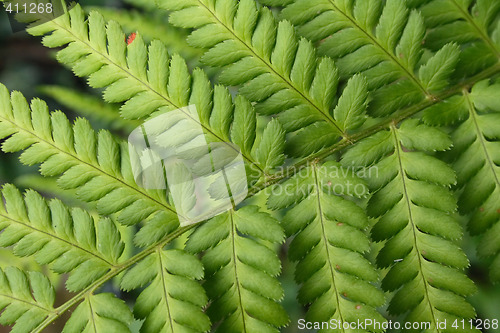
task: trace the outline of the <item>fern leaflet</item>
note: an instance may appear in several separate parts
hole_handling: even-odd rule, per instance
[[[281,265],[279,260],[274,251],[267,247],[262,240],[268,241],[272,243],[281,243],[284,239],[284,234],[278,222],[267,213],[259,212],[258,206],[246,206],[234,211],[230,211],[213,218],[195,230],[186,244],[186,250],[195,253],[205,252],[202,259],[206,272],[206,281],[204,286],[211,301],[208,311],[213,323],[220,323],[217,329],[218,332],[238,333],[243,332],[279,332],[278,328],[286,325],[289,319],[285,311],[277,302],[283,298],[283,290],[275,277],[280,273]]]
[[[424,51],[422,45],[425,33],[425,27],[421,15],[416,10],[409,12],[404,1],[391,0],[384,3],[378,0],[360,1],[313,0],[315,1],[300,0],[289,5],[282,11],[282,15],[300,27],[299,32],[306,37],[314,41],[322,40],[318,49],[320,53],[335,59],[342,78],[346,78],[361,72],[367,77],[370,89],[375,89],[370,109],[372,114],[378,116],[389,114],[405,106],[420,102],[423,98],[432,99],[433,95],[447,86],[447,81],[458,60],[458,48],[451,44],[447,45],[424,63],[422,57]]]
[[[443,162],[422,152],[450,149],[451,141],[443,132],[419,123],[413,118],[402,123],[399,128],[392,126],[390,131],[382,131],[356,145],[344,155],[343,163],[359,165],[370,165],[374,163],[379,171],[379,176],[367,179],[374,192],[368,203],[368,215],[379,219],[372,230],[372,238],[376,241],[387,240],[377,257],[377,263],[380,268],[390,267],[381,284],[385,291],[397,291],[390,302],[389,311],[395,315],[406,314],[406,321],[431,323],[433,331],[440,332],[437,322],[475,318],[474,308],[463,298],[475,292],[475,286],[465,275],[462,270],[468,266],[468,259],[455,242],[462,234],[461,228],[452,214],[456,208],[456,201],[452,194],[446,187],[456,182],[453,170]]]
[[[482,81],[473,86],[471,91],[464,90],[462,96],[455,96],[425,111],[423,120],[434,125],[444,125],[454,123],[461,123],[453,134],[454,150],[453,149],[454,166],[458,176],[460,213],[470,216],[468,227],[469,231],[474,235],[485,234],[479,245],[478,251],[481,256],[493,256],[494,260],[490,272],[491,280],[500,281],[500,242],[498,230],[500,226],[500,160],[499,156],[500,146],[500,107],[497,100],[498,92],[500,88],[499,84],[490,84],[486,81]]]
[[[169,205],[164,191],[147,191],[137,186],[132,174],[127,145],[117,143],[114,137],[107,131],[101,131],[96,135],[86,119],[77,119],[72,127],[63,112],[49,113],[47,106],[43,101],[36,99],[32,101],[31,108],[20,93],[14,91],[10,97],[6,87],[0,85],[0,138],[10,137],[1,144],[4,152],[12,152],[25,150],[20,157],[21,162],[28,165],[41,163],[40,171],[43,176],[59,176],[58,185],[65,189],[78,189],[77,194],[80,200],[97,203],[97,209],[100,214],[108,215],[120,212],[117,218],[119,222],[128,225],[137,223],[151,216],[148,228],[155,229],[156,233],[149,240],[152,244],[177,227],[179,223],[174,209]]]
[[[65,46],[57,55],[58,60],[62,63],[70,66],[77,76],[88,76],[89,85],[95,88],[105,88],[103,96],[107,102],[118,103],[125,102],[121,108],[121,115],[128,119],[138,119],[191,105],[195,105],[199,114],[200,124],[210,141],[226,143],[230,141],[229,127],[235,112],[242,112],[233,104],[229,91],[221,86],[217,86],[213,89],[205,73],[196,68],[191,76],[184,60],[177,53],[170,57],[164,44],[154,39],[149,45],[145,44],[139,33],[129,46],[125,41],[125,36],[118,23],[111,21],[106,25],[102,16],[95,11],[90,13],[87,20],[81,7],[77,5],[69,13],[49,22],[30,29],[29,32],[34,35],[46,35],[43,39],[44,45],[51,48]],[[260,177],[264,173],[251,155],[245,152],[243,155]]]
[[[465,46],[458,67],[458,77],[474,74],[485,68],[499,62],[500,56],[500,25],[496,19],[500,12],[500,3],[493,0],[469,0],[465,1],[449,0],[431,1],[420,8],[429,29],[425,43],[428,48],[435,49],[451,41],[457,42]]]
[[[3,311],[0,317],[0,324],[5,325],[10,325],[14,324],[11,332],[18,333],[28,333],[47,317],[47,315],[55,312],[53,306],[55,299],[55,293],[54,288],[48,279],[42,274],[38,272],[30,272],[27,274],[17,268],[12,267],[8,267],[4,269],[0,269],[0,307]]]
[[[210,321],[201,309],[207,304],[207,298],[203,289],[195,280],[203,278],[203,267],[200,261],[191,255],[181,250],[162,250],[158,249],[126,272],[121,281],[122,289],[129,290],[138,288],[150,283],[138,297],[134,307],[134,313],[138,319],[145,319],[140,331],[145,333],[168,332],[175,332],[184,330],[192,332],[207,332],[210,328]]]
[[[353,188],[363,196],[366,190],[364,183],[346,169],[342,169],[338,163],[329,161],[322,165],[313,165],[273,189],[268,200],[268,206],[273,209],[279,209],[295,204],[285,215],[283,222],[287,236],[296,235],[290,245],[289,256],[291,260],[298,262],[295,273],[296,282],[302,285],[298,296],[301,303],[310,305],[306,320],[312,322],[327,322],[333,319],[341,322],[338,332],[345,332],[344,324],[370,318],[382,324],[386,320],[374,309],[384,303],[384,297],[381,291],[370,283],[378,280],[378,272],[362,254],[370,249],[368,237],[363,231],[368,225],[368,220],[362,209],[352,202],[341,197],[341,195],[354,195]],[[348,183],[351,188],[347,190]]]
[[[114,295],[109,293],[101,293],[96,295],[92,294],[88,295],[83,302],[79,304],[66,324],[62,332],[63,333],[86,332],[100,333],[101,332],[120,332],[127,333],[131,332],[129,326],[133,320],[133,315],[125,302],[119,299]]]
[[[3,231],[0,235],[0,247],[13,246],[14,253],[18,256],[29,256],[33,255],[37,262],[43,265],[49,264],[56,273],[72,273],[66,283],[67,288],[72,291],[81,290],[105,274],[118,263],[124,248],[120,234],[113,222],[108,219],[102,219],[97,222],[84,210],[76,208],[70,211],[58,200],[52,200],[49,204],[37,193],[31,190],[26,193],[24,197],[13,185],[6,185],[1,192],[6,203],[0,207],[0,227]]]

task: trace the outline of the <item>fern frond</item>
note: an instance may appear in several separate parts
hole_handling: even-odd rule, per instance
[[[147,333],[184,331],[195,332],[208,332],[211,326],[209,318],[202,310],[208,300],[202,286],[195,281],[203,278],[203,267],[200,261],[193,256],[181,250],[164,250],[158,249],[126,272],[121,281],[121,288],[128,291],[139,288],[149,283],[137,298],[134,308],[135,317],[145,320],[141,328],[141,332]]]
[[[280,261],[275,252],[266,246],[263,240],[276,244],[284,241],[284,234],[278,222],[268,214],[260,211],[257,206],[246,206],[234,211],[232,210],[215,217],[199,227],[191,234],[186,245],[186,250],[193,253],[205,252],[202,259],[205,269],[206,280],[204,286],[211,301],[208,312],[214,324],[220,323],[217,329],[218,332],[238,333],[243,332],[279,332],[278,328],[286,325],[289,320],[287,314],[278,302],[285,295],[282,288],[276,277],[280,273],[281,267]]]
[[[455,242],[462,237],[462,229],[452,214],[456,209],[456,200],[447,187],[455,183],[455,175],[451,167],[425,152],[450,149],[452,142],[447,135],[437,129],[420,124],[418,120],[412,119],[403,122],[398,129],[393,125],[389,131],[383,131],[368,139],[360,142],[344,155],[343,161],[349,165],[373,165],[379,171],[377,176],[368,179],[371,188],[374,192],[368,203],[368,214],[379,219],[372,229],[372,240],[377,241],[386,241],[377,258],[377,265],[382,268],[390,268],[383,279],[382,286],[386,291],[396,291],[388,308],[392,314],[407,314],[406,321],[431,323],[432,329],[439,331],[435,324],[439,322],[475,318],[475,309],[463,298],[475,292],[475,286],[466,276],[463,271],[469,264],[466,256]],[[367,156],[366,151],[372,152]]]
[[[131,131],[141,124],[138,121],[126,120],[120,117],[118,107],[104,102],[98,98],[89,94],[82,93],[69,87],[55,86],[42,86],[37,89],[43,94],[50,97],[68,109],[74,111],[83,116],[87,116],[91,119],[99,120],[113,129],[123,129],[127,131]]]
[[[118,263],[124,248],[120,233],[112,221],[108,219],[103,219],[96,221],[85,211],[79,208],[68,209],[61,201],[55,199],[47,203],[38,193],[32,190],[27,191],[24,196],[12,185],[5,185],[1,192],[5,204],[0,205],[0,246],[4,247],[13,246],[14,254],[21,257],[33,256],[38,263],[43,265],[48,264],[56,273],[72,273],[66,283],[67,288],[72,291],[81,290],[107,273],[109,269]]]
[[[129,308],[124,301],[117,298],[113,294],[107,293],[101,293],[96,295],[92,294],[88,295],[83,302],[79,304],[72,314],[69,320],[67,321],[62,333],[87,332],[99,333],[102,332],[117,332],[130,333],[129,325],[131,324],[134,318]]]
[[[154,115],[156,111],[164,112],[185,107],[189,105],[195,105],[198,112],[201,126],[209,141],[222,143],[233,149],[230,143],[230,130],[231,120],[240,112],[248,112],[248,101],[233,104],[229,90],[219,85],[213,89],[205,73],[199,69],[195,69],[191,75],[184,60],[178,55],[169,56],[165,45],[156,39],[149,45],[145,44],[139,33],[129,46],[125,41],[125,36],[118,23],[111,21],[106,25],[102,16],[96,12],[91,12],[87,19],[81,7],[77,5],[65,15],[45,24],[33,28],[28,31],[35,35],[48,35],[43,38],[44,45],[48,47],[67,46],[59,52],[57,57],[59,61],[72,67],[75,74],[79,76],[88,76],[89,85],[95,88],[105,88],[103,96],[107,102],[125,102],[121,108],[121,115],[128,119],[136,119]],[[265,174],[259,165],[249,153],[244,153],[243,157],[260,175]]]
[[[429,29],[426,38],[425,45],[432,49],[436,49],[451,41],[460,43],[464,46],[457,72],[458,77],[474,74],[499,62],[500,58],[500,22],[499,18],[500,10],[500,2],[493,0],[473,0],[467,1],[445,0],[431,1],[420,8]]]
[[[47,105],[39,99],[34,99],[30,106],[20,93],[14,91],[10,97],[6,87],[0,84],[0,138],[10,137],[2,143],[2,150],[6,152],[15,152],[24,150],[20,157],[21,162],[28,165],[41,163],[40,173],[45,176],[59,176],[58,185],[65,189],[77,189],[78,199],[89,202],[97,202],[97,209],[100,214],[108,215],[120,212],[117,218],[119,222],[128,225],[137,223],[151,216],[151,227],[157,228],[157,240],[176,228],[179,224],[175,210],[169,205],[164,191],[147,191],[136,185],[131,169],[128,148],[125,144],[119,144],[109,132],[101,131],[96,135],[86,119],[77,119],[72,127],[63,112],[49,113]]]
[[[351,201],[344,199],[342,195],[353,196],[366,194],[366,185],[354,175],[354,171],[342,168],[339,163],[329,161],[321,165],[312,165],[273,189],[268,200],[268,206],[272,209],[279,209],[294,205],[285,215],[283,223],[287,236],[296,236],[290,244],[289,258],[297,263],[294,279],[301,285],[298,298],[303,305],[310,305],[306,318],[309,322],[327,322],[331,320],[340,321],[339,332],[343,332],[344,323],[356,322],[371,319],[381,324],[386,320],[374,309],[384,303],[384,294],[371,283],[378,281],[378,273],[371,263],[362,255],[370,249],[369,239],[363,231],[368,225],[368,220],[363,210]]]
[[[366,91],[366,82],[359,77],[350,80],[344,93],[345,99],[357,101],[353,107],[346,103],[341,107],[353,117],[337,119],[336,100],[338,81],[337,70],[331,59],[317,57],[313,45],[306,40],[297,38],[293,26],[287,21],[277,22],[267,8],[258,9],[254,0],[245,0],[237,2],[230,0],[209,1],[205,0],[192,0],[180,2],[173,0],[160,0],[159,5],[174,12],[170,14],[170,22],[177,26],[197,29],[188,37],[191,45],[208,49],[201,60],[208,65],[218,67],[225,67],[220,77],[221,82],[228,85],[244,85],[240,90],[241,94],[257,104],[255,109],[262,114],[277,114],[287,132],[296,132],[290,143],[288,152],[295,156],[306,156],[336,142],[339,137],[348,136],[350,131],[360,126],[364,121],[364,112],[367,106]]]
[[[455,45],[449,44],[439,51],[422,66],[422,60],[425,29],[423,20],[418,11],[414,10],[410,12],[402,0],[390,0],[384,3],[378,0],[357,1],[321,0],[299,0],[286,7],[282,12],[282,16],[299,26],[299,33],[312,41],[320,41],[319,53],[335,59],[342,78],[347,78],[356,73],[362,73],[366,76],[370,89],[375,89],[370,107],[371,113],[378,116],[389,114],[405,106],[420,102],[425,98],[432,99],[433,95],[444,88],[458,60],[459,50]]]
[[[499,84],[491,84],[487,81],[482,81],[473,86],[470,92],[465,89],[462,96],[456,96],[425,111],[424,118],[428,123],[435,125],[443,125],[453,123],[460,124],[452,136],[454,144],[453,157],[455,158],[454,167],[457,172],[460,197],[459,198],[459,207],[462,214],[469,216],[468,229],[474,235],[485,235],[479,244],[478,251],[481,256],[494,256],[494,261],[490,271],[492,281],[500,281],[500,240],[498,231],[500,227],[500,107],[498,100]]]
[[[55,312],[53,307],[55,299],[55,292],[54,288],[48,279],[42,274],[38,272],[32,272],[26,273],[15,267],[8,267],[4,269],[0,269],[0,307],[3,311],[0,317],[0,325],[13,325],[11,332],[16,333],[29,333],[50,314]]]

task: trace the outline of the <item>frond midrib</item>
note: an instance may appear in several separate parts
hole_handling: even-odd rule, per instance
[[[251,45],[249,45],[239,37],[232,27],[225,24],[217,17],[216,13],[206,6],[201,0],[197,0],[201,6],[207,10],[221,26],[223,26],[234,38],[236,40],[248,50],[252,56],[259,60],[271,72],[280,78],[290,89],[296,93],[312,107],[319,112],[320,115],[325,119],[328,124],[338,132],[342,137],[346,137],[346,132],[345,134],[333,118],[330,116],[328,111],[324,111],[309,98],[297,87],[289,80],[284,76],[276,71],[274,67],[259,55],[254,50]]]
[[[317,173],[316,164],[311,168],[313,169],[315,186],[317,201],[318,218],[321,226],[321,237],[324,243],[327,258],[326,263],[330,272],[331,279],[331,283],[335,297],[337,307],[336,311],[342,323],[344,322],[344,317],[341,309],[338,289],[337,289],[335,273],[335,268],[332,267],[331,262],[333,261],[330,254],[329,247],[328,249],[330,243],[326,236],[325,223],[321,201],[321,195],[322,195]],[[344,327],[342,324],[342,332],[346,332]]]
[[[422,263],[421,253],[418,246],[417,235],[418,229],[413,219],[412,204],[411,200],[408,194],[408,189],[406,184],[407,178],[405,170],[403,166],[402,155],[402,149],[395,125],[391,125],[391,131],[393,135],[395,149],[395,153],[397,158],[399,171],[398,171],[401,178],[403,199],[404,200],[408,210],[408,220],[411,225],[412,230],[413,242],[413,246],[415,250],[418,262],[419,267],[419,274],[421,277],[424,287],[425,293],[424,297],[429,306],[433,323],[438,333],[440,332],[440,328],[436,325],[437,321],[434,309],[435,309],[429,297],[429,287],[426,277],[425,279],[424,269]]]
[[[156,254],[158,255],[158,259],[159,273],[161,277],[162,293],[167,309],[167,314],[166,314],[172,331],[173,333],[174,329],[173,320],[171,312],[171,308],[168,297],[168,292],[166,289],[166,285],[164,268],[162,259],[161,250],[163,250],[159,247],[156,247]]]
[[[92,306],[90,297],[88,297],[88,302],[90,313],[92,324],[93,328],[95,333],[99,333],[96,326],[96,322],[93,309]]]
[[[243,298],[241,292],[241,285],[239,281],[238,274],[237,263],[238,261],[235,238],[237,235],[236,226],[234,221],[233,210],[229,211],[230,222],[230,226],[231,234],[230,233],[231,241],[231,249],[232,261],[234,264],[234,270],[235,286],[237,289],[239,307],[242,314],[242,318],[243,332],[247,332],[246,326],[246,322],[245,317],[247,314],[243,305]]]

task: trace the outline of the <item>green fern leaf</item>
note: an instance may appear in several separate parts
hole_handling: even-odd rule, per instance
[[[496,55],[500,54],[498,46],[494,45],[489,36],[491,31],[491,27],[500,11],[500,4],[492,0],[477,0],[465,1],[440,0],[427,3],[420,8],[425,18],[427,27],[431,28],[426,39],[426,46],[436,49],[450,41],[454,41],[463,44],[480,40],[484,45],[490,54]]]
[[[461,96],[455,96],[452,101],[444,101],[442,106],[437,105],[425,111],[426,120],[431,123],[440,125],[439,116],[445,112],[450,114],[451,121],[460,124],[453,134],[454,150],[452,151],[454,159],[454,167],[457,172],[460,197],[458,202],[461,214],[469,216],[468,230],[474,235],[485,234],[483,241],[478,244],[478,253],[484,257],[494,256],[494,260],[490,274],[492,281],[500,281],[500,251],[498,233],[500,222],[499,212],[500,208],[500,169],[499,164],[500,132],[500,105],[497,97],[500,85],[496,84],[490,84],[485,80],[474,85],[470,92],[466,92]],[[451,113],[456,117],[451,119]],[[449,112],[446,107],[452,108]]]
[[[467,75],[471,75],[497,63],[500,55],[500,44],[495,36],[498,36],[499,28],[497,17],[500,11],[500,6],[498,2],[493,0],[474,0],[468,1],[441,0],[429,2],[420,7],[421,12],[425,18],[426,24],[429,28],[425,44],[429,48],[436,49],[451,41],[464,45],[464,49],[461,55],[460,63],[457,67],[457,77],[460,78]]]
[[[262,135],[262,138],[258,146],[255,154],[257,159],[261,165],[264,170],[269,170],[281,165],[284,161],[284,156],[283,154],[285,142],[285,133],[282,128],[281,124],[276,120],[272,120],[266,127]]]
[[[418,120],[406,120],[398,129],[394,126],[384,135],[378,133],[378,138],[362,142],[344,154],[343,161],[349,165],[370,165],[384,155],[381,160],[374,165],[379,171],[378,176],[367,179],[374,192],[368,203],[368,215],[379,219],[371,231],[373,241],[386,241],[377,258],[378,267],[389,269],[382,282],[382,287],[387,291],[396,291],[390,302],[389,310],[393,315],[406,314],[406,321],[430,322],[434,331],[438,322],[475,318],[475,311],[464,297],[475,292],[475,286],[465,275],[462,270],[468,266],[468,260],[455,241],[461,237],[461,227],[453,216],[457,202],[447,187],[455,183],[454,171],[446,164],[423,152],[449,149],[452,141],[441,131],[418,123]],[[361,154],[371,146],[381,155],[367,159]],[[452,275],[453,279],[445,278]]]
[[[125,302],[117,298],[113,294],[107,293],[101,293],[95,295],[91,294],[81,303],[77,307],[70,318],[66,323],[62,332],[65,333],[88,332],[100,333],[101,332],[122,332],[126,333],[131,332],[129,326],[133,320],[133,315]]]
[[[343,131],[352,130],[361,126],[364,122],[364,118],[367,106],[367,86],[366,79],[358,75],[354,75],[348,82],[345,90],[334,110],[334,116],[339,123],[339,125]]]
[[[298,297],[300,302],[310,306],[305,320],[312,322],[326,322],[332,320],[344,322],[356,322],[369,318],[380,323],[386,320],[374,309],[384,303],[383,293],[371,284],[378,279],[378,273],[372,265],[362,254],[368,251],[370,247],[368,238],[363,231],[368,225],[368,220],[362,209],[352,202],[341,197],[342,195],[353,196],[367,194],[365,184],[348,169],[343,169],[337,162],[327,162],[322,165],[313,165],[273,189],[268,200],[268,206],[273,209],[283,208],[297,202],[286,214],[283,220],[283,225],[288,236],[296,235],[290,245],[289,254],[290,259],[297,262],[295,279],[301,286]]]
[[[29,32],[34,35],[46,35],[43,39],[44,46],[53,47],[67,46],[57,53],[57,60],[71,67],[77,76],[88,76],[89,85],[95,88],[105,88],[103,96],[107,102],[116,103],[126,102],[121,106],[121,115],[128,119],[139,119],[194,104],[198,112],[201,126],[205,132],[208,141],[225,143],[233,150],[229,142],[232,113],[245,112],[245,107],[240,103],[235,109],[228,90],[220,86],[213,89],[205,73],[199,69],[195,69],[191,75],[184,60],[178,55],[169,56],[165,45],[156,39],[147,46],[139,33],[129,45],[125,42],[125,36],[118,23],[111,21],[106,25],[102,16],[96,12],[90,12],[87,21],[81,7],[77,5],[65,15],[45,24],[31,28]],[[261,174],[265,174],[247,150],[243,158]],[[82,30],[89,33],[77,33]]]
[[[403,1],[392,0],[385,3],[375,0],[353,2],[337,0],[326,1],[316,0],[299,0],[286,7],[282,12],[282,16],[299,26],[299,33],[313,41],[321,41],[318,49],[319,53],[335,59],[342,78],[347,78],[357,73],[363,73],[366,77],[370,90],[374,90],[370,110],[373,115],[380,116],[389,114],[408,105],[420,102],[425,98],[432,98],[433,94],[444,88],[458,61],[459,50],[450,44],[421,66],[425,28],[421,15],[415,10],[410,12]]]
[[[66,283],[69,290],[76,291],[83,289],[109,271],[109,269],[118,263],[124,249],[120,234],[113,222],[108,219],[103,219],[96,221],[84,210],[77,208],[70,210],[59,201],[54,199],[48,203],[37,193],[31,190],[25,193],[24,198],[19,191],[13,185],[5,185],[2,192],[5,205],[0,206],[0,227],[3,231],[0,236],[0,246],[4,247],[13,246],[13,251],[18,257],[33,256],[39,264],[49,264],[56,273],[72,273]]]
[[[142,260],[135,266],[127,271],[121,281],[121,288],[128,291],[149,284],[139,296],[134,307],[134,313],[138,319],[145,319],[140,332],[173,332],[185,330],[192,332],[207,332],[210,328],[210,321],[201,309],[207,304],[207,298],[203,289],[196,281],[203,278],[203,266],[195,257],[180,250],[158,250]]]
[[[28,274],[15,267],[8,267],[4,269],[0,269],[0,307],[3,311],[0,317],[0,325],[13,325],[11,332],[18,333],[29,333],[50,314],[55,312],[53,307],[55,299],[55,293],[54,288],[48,279],[42,274],[38,272],[29,272]]]
[[[108,131],[101,131],[96,135],[86,119],[77,119],[72,127],[67,118],[60,111],[49,114],[47,106],[43,101],[36,99],[31,102],[31,110],[21,93],[13,92],[11,98],[6,88],[2,85],[0,91],[2,103],[0,107],[0,125],[2,137],[11,136],[2,143],[2,151],[9,152],[25,150],[20,157],[21,162],[28,165],[41,163],[40,171],[43,176],[59,176],[58,185],[65,189],[77,189],[79,199],[89,202],[97,201],[97,211],[105,216],[119,212],[117,219],[122,223],[128,225],[137,223],[149,217],[153,218],[161,211],[162,233],[156,233],[160,238],[178,227],[178,220],[174,209],[169,205],[164,191],[146,191],[136,185],[131,169],[127,146],[118,143]],[[150,241],[158,241],[158,237]]]
[[[293,26],[287,21],[276,22],[271,12],[266,9],[258,9],[254,0],[244,0],[237,3],[230,0],[221,0],[214,2],[203,0],[184,1],[181,6],[176,0],[163,0],[159,2],[162,7],[171,10],[170,23],[185,28],[197,28],[188,38],[191,45],[208,49],[202,59],[209,66],[225,67],[221,74],[220,79],[224,84],[233,85],[243,84],[239,92],[252,101],[258,102],[255,109],[262,114],[277,114],[287,132],[297,132],[287,152],[297,156],[306,156],[336,142],[340,136],[348,136],[348,130],[358,127],[364,122],[363,109],[366,104],[366,85],[357,83],[356,91],[346,90],[345,95],[357,94],[357,96],[346,96],[344,100],[359,98],[358,103],[352,106],[345,102],[341,107],[342,114],[334,113],[338,80],[337,69],[329,58],[317,59],[313,45],[306,40],[297,38]],[[315,131],[318,126],[331,134],[322,136],[322,140],[308,141],[310,133]],[[346,117],[342,113],[349,113],[351,117]],[[306,143],[300,150],[295,148]],[[198,20],[192,20],[193,15]]]
[[[275,252],[262,243],[262,239],[274,243],[281,243],[284,239],[284,233],[276,220],[266,213],[260,212],[257,206],[246,206],[234,211],[230,211],[213,218],[196,229],[186,244],[186,250],[195,253],[205,252],[202,260],[206,273],[206,280],[204,286],[211,301],[208,312],[213,323],[220,323],[217,332],[279,332],[278,328],[287,324],[289,320],[285,311],[277,302],[283,298],[283,289],[275,277],[280,273],[281,267],[280,262]]]

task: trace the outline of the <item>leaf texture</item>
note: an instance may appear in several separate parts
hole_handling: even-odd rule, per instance
[[[434,125],[443,125],[443,123],[452,123],[459,124],[452,136],[454,148],[450,155],[454,161],[453,165],[458,177],[459,199],[458,201],[460,212],[469,217],[468,228],[472,235],[483,235],[483,239],[478,245],[478,253],[484,257],[494,257],[490,273],[492,281],[500,281],[500,239],[497,231],[500,226],[500,162],[499,158],[500,146],[500,104],[497,97],[500,90],[500,84],[491,84],[487,81],[483,81],[476,84],[469,92],[464,90],[464,94],[453,98],[425,111],[426,121]],[[442,122],[443,118],[448,118],[448,122]]]
[[[301,285],[298,298],[302,304],[310,306],[305,319],[310,322],[318,322],[341,321],[340,328],[335,331],[344,332],[342,328],[345,323],[356,323],[368,318],[381,323],[386,320],[374,309],[384,303],[384,294],[372,284],[378,280],[378,272],[362,254],[370,250],[369,240],[364,231],[368,225],[368,220],[363,210],[353,202],[341,196],[353,197],[366,195],[366,185],[355,174],[352,170],[342,168],[338,162],[327,162],[322,165],[312,165],[285,182],[273,188],[267,203],[271,209],[291,207],[284,216],[283,223],[287,236],[295,236],[290,244],[289,255],[290,260],[297,262],[295,273],[295,281]],[[372,332],[372,328],[368,328],[359,332]],[[329,331],[324,329],[319,332]]]
[[[344,163],[358,165],[371,165],[378,170],[377,175],[367,179],[371,188],[374,192],[369,201],[367,210],[370,216],[378,219],[371,232],[373,241],[386,241],[377,257],[377,265],[381,268],[390,268],[382,281],[383,290],[395,292],[388,309],[390,313],[397,315],[404,314],[407,322],[429,322],[435,331],[437,322],[475,318],[475,310],[464,298],[476,291],[475,285],[466,276],[463,271],[469,264],[468,259],[456,243],[461,237],[462,231],[453,214],[456,209],[456,200],[448,187],[456,182],[453,170],[448,165],[427,153],[449,149],[452,143],[446,134],[434,128],[421,124],[414,119],[404,121],[399,128],[392,126],[390,131],[377,133],[378,137],[362,141],[347,152],[342,159]],[[378,151],[367,159],[362,152],[373,149]]]
[[[344,93],[346,100],[359,99],[358,103],[353,106],[344,103],[342,108],[351,115],[337,120],[333,111],[337,103],[336,95],[339,78],[336,67],[330,59],[317,57],[314,47],[305,39],[297,39],[293,26],[287,21],[276,22],[271,12],[265,8],[258,9],[254,0],[245,0],[237,2],[230,0],[191,0],[180,3],[174,0],[162,0],[158,2],[162,7],[173,11],[170,16],[170,23],[180,27],[197,29],[188,37],[191,45],[208,49],[202,59],[205,64],[224,68],[220,76],[221,82],[228,85],[242,85],[240,93],[256,104],[257,112],[265,114],[276,114],[287,132],[297,132],[294,140],[303,143],[308,142],[308,133],[316,127],[327,128],[330,134],[308,145],[306,149],[296,150],[293,143],[288,152],[297,156],[305,156],[334,143],[341,137],[349,135],[347,130],[359,127],[364,121],[364,112],[367,105],[366,92],[366,84],[359,79],[349,85],[356,85],[356,89],[346,89]]]
[[[96,134],[86,119],[77,118],[73,126],[62,112],[49,113],[47,105],[42,100],[34,99],[30,106],[20,93],[14,92],[10,95],[3,84],[0,88],[0,137],[7,138],[2,144],[2,151],[7,152],[16,152],[24,149],[19,161],[30,166],[41,162],[40,173],[45,176],[59,176],[58,185],[65,189],[76,189],[78,198],[87,202],[97,202],[97,209],[100,214],[108,215],[120,212],[117,218],[119,222],[129,226],[150,217],[162,220],[161,230],[152,241],[156,241],[177,227],[179,222],[174,208],[169,205],[164,191],[144,190],[136,185],[131,169],[128,148],[124,143],[119,144],[110,132],[103,130]]]
[[[230,127],[234,114],[247,111],[245,103],[233,103],[229,91],[221,86],[213,88],[206,74],[197,67],[191,75],[184,59],[176,53],[170,57],[164,44],[158,40],[153,40],[148,46],[139,33],[128,46],[125,40],[125,36],[119,24],[113,21],[106,24],[103,17],[96,11],[91,12],[87,18],[78,4],[67,15],[63,15],[52,21],[32,28],[28,31],[34,35],[46,35],[43,39],[43,45],[52,48],[64,46],[57,54],[58,61],[71,67],[76,76],[87,77],[89,85],[94,88],[104,88],[103,98],[109,103],[124,103],[121,107],[121,115],[128,119],[138,119],[181,108],[194,104],[199,115],[200,123],[209,141],[226,143],[230,142]],[[245,160],[261,173],[264,173],[248,151],[243,151]],[[224,123],[219,123],[222,118]]]
[[[8,267],[4,269],[0,269],[0,307],[3,311],[0,317],[0,324],[5,326],[9,325],[13,325],[11,332],[16,333],[29,333],[50,314],[54,313],[55,290],[48,278],[38,272],[31,272],[27,273],[15,267]]]
[[[195,281],[203,278],[203,267],[200,261],[190,254],[180,250],[158,250],[142,260],[126,272],[121,281],[121,288],[128,291],[148,285],[138,297],[134,307],[134,313],[137,318],[144,319],[140,332],[149,333],[186,331],[193,332],[207,332],[210,328],[210,321],[202,309],[206,305],[208,300],[202,286]]]
[[[73,89],[61,86],[42,86],[39,89],[43,94],[53,99],[68,109],[74,111],[83,116],[89,117],[91,119],[99,120],[112,129],[118,130],[123,129],[129,132],[139,125],[139,122],[135,121],[126,120],[119,117],[119,110],[116,105],[106,103],[97,97],[89,94],[82,93]]]
[[[77,306],[69,320],[66,323],[62,332],[65,333],[90,332],[96,333],[105,332],[120,332],[127,333],[131,332],[129,326],[133,320],[133,316],[129,308],[123,300],[118,299],[115,295],[108,293],[101,293],[96,295],[92,294],[86,297],[84,301]]]
[[[370,113],[376,116],[388,115],[399,109],[431,97],[444,88],[458,61],[459,49],[451,43],[444,49],[439,51],[422,66],[424,50],[422,44],[424,40],[425,28],[423,18],[417,10],[410,11],[405,4],[405,1],[393,0],[382,2],[378,0],[356,1],[330,0],[298,0],[288,5],[282,12],[282,16],[298,26],[300,34],[313,41],[319,41],[319,54],[328,56],[335,60],[342,78],[347,78],[357,73],[362,73],[367,79],[369,89],[374,91],[370,108]]]
[[[112,267],[118,263],[124,249],[120,234],[114,223],[106,218],[97,221],[85,211],[79,208],[68,209],[62,202],[56,199],[47,202],[35,191],[29,190],[23,195],[12,185],[5,185],[1,192],[5,203],[0,206],[0,246],[5,247],[13,246],[14,254],[21,257],[33,256],[37,262],[43,265],[49,264],[52,270],[58,273],[72,273],[65,284],[70,291],[77,291],[86,287],[107,273]]]
[[[206,279],[204,286],[211,303],[207,311],[213,323],[218,324],[217,328],[218,332],[238,333],[243,332],[279,332],[279,328],[286,325],[289,320],[287,314],[278,302],[283,298],[283,290],[276,277],[281,272],[281,264],[274,250],[270,249],[264,241],[275,243],[281,243],[284,239],[284,234],[278,222],[268,214],[260,211],[257,206],[246,206],[234,211],[232,210],[213,218],[195,230],[186,244],[186,250],[193,253],[205,252],[202,259],[205,270]]]
[[[498,17],[500,10],[500,2],[493,0],[469,0],[465,1],[449,0],[437,0],[426,3],[419,8],[425,19],[426,25],[429,29],[425,42],[425,46],[432,49],[437,49],[451,41],[465,46],[461,56],[457,74],[462,76],[474,74],[498,62],[500,54],[500,42],[494,36],[500,32]]]

